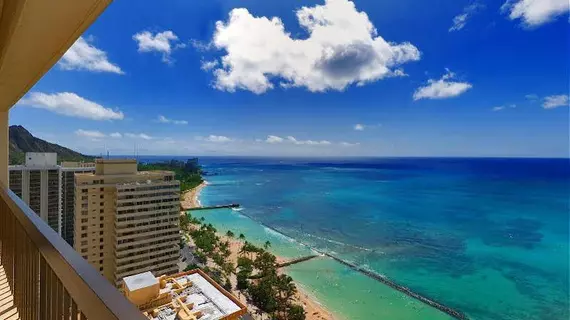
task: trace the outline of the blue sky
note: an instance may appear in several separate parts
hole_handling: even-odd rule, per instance
[[[140,154],[175,155],[400,156],[502,156],[569,157],[569,21],[567,0],[460,1],[456,0],[355,0],[302,1],[232,0],[154,0],[150,1],[114,1],[53,69],[10,111],[10,124],[21,124],[37,136],[89,154],[132,154],[135,144]]]

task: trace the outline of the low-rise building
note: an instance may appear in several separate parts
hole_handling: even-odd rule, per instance
[[[152,273],[148,272],[130,276],[124,278],[121,284],[121,292],[134,304],[151,320],[235,320],[246,314],[247,308],[236,298],[212,280],[209,276],[199,269],[167,276],[154,277]]]

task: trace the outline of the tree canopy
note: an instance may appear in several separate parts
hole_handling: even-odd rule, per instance
[[[202,177],[203,172],[201,167],[197,158],[192,158],[185,161],[175,160],[174,159],[169,161],[154,163],[138,163],[138,171],[163,170],[175,172],[175,178],[180,181],[181,191],[184,192],[194,188],[201,184],[204,181]]]

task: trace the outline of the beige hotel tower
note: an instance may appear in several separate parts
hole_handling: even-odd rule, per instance
[[[97,159],[94,173],[75,173],[75,199],[74,248],[78,252],[104,276],[115,285],[119,285],[122,278],[130,275],[151,271],[155,276],[178,273],[179,246],[180,238],[179,232],[180,192],[179,181],[174,180],[174,173],[169,171],[147,171],[137,172],[137,160]]]

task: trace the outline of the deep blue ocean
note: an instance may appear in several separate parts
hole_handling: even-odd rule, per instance
[[[206,179],[211,183],[202,193],[201,202],[208,204],[241,203],[243,211],[217,210],[203,213],[204,217],[219,228],[235,228],[260,241],[269,237],[277,254],[291,256],[304,254],[308,249],[304,245],[324,251],[362,266],[465,313],[473,319],[515,320],[532,319],[569,319],[569,249],[570,163],[568,159],[466,159],[444,158],[297,159],[201,157],[200,161],[207,173]],[[328,307],[346,319],[445,319],[449,318],[326,257],[292,267],[288,271],[300,285]],[[170,157],[141,157],[140,161],[154,161]],[[278,234],[261,225],[276,229]]]

